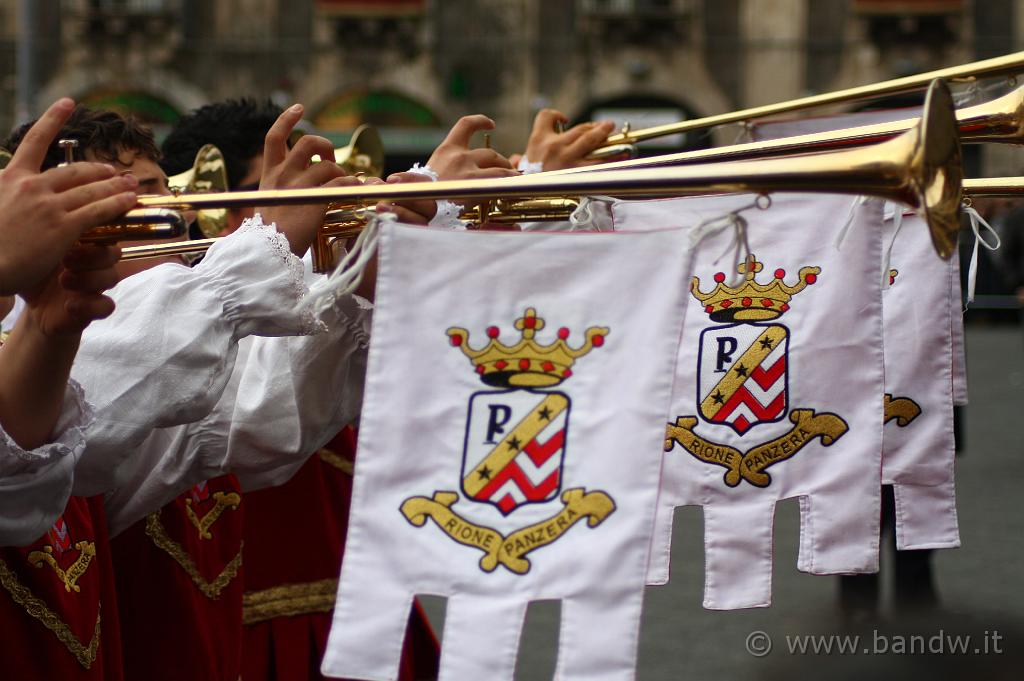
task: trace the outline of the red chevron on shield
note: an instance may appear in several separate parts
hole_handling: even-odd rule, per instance
[[[788,400],[788,328],[779,324],[744,324],[708,328],[702,332],[698,368],[699,377],[698,400],[700,416],[710,423],[728,426],[742,436],[755,425],[781,420],[786,413]]]
[[[561,472],[565,449],[570,401],[564,393],[523,390],[508,391],[475,393],[471,399],[462,470],[462,488],[469,499],[495,505],[504,516],[526,504],[546,502],[557,497],[561,487]]]

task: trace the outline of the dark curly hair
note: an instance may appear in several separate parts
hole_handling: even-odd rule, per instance
[[[89,149],[99,161],[112,162],[118,160],[120,152],[130,151],[158,162],[162,157],[151,130],[131,115],[126,116],[107,110],[95,110],[77,106],[48,150],[43,165],[44,169],[54,167],[65,160],[65,153],[58,143],[60,139],[74,139],[79,141],[78,155]],[[16,150],[35,121],[20,126],[1,145],[12,152]]]
[[[281,109],[268,100],[262,101],[246,98],[229,100],[203,106],[180,119],[162,145],[163,156],[162,167],[168,175],[178,174],[192,167],[197,152],[204,144],[213,144],[221,151],[225,158],[229,187],[235,190],[248,170],[248,163],[262,152],[265,135],[281,113]]]

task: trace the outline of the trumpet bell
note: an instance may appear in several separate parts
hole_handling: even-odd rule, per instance
[[[222,152],[213,144],[206,144],[197,151],[193,167],[188,170],[168,178],[168,184],[175,194],[190,194],[220,192],[226,192],[229,188],[225,162]],[[206,238],[212,238],[221,234],[227,226],[227,210],[223,208],[209,208],[197,211],[196,220],[200,230]]]
[[[384,165],[384,147],[379,131],[371,125],[363,124],[355,130],[347,146],[335,149],[335,162],[339,165],[350,175],[361,174],[372,177],[381,177]]]
[[[949,258],[956,248],[963,180],[962,156],[957,119],[951,113],[953,109],[952,95],[943,81],[936,81],[928,91],[921,120],[914,161],[911,165],[911,175],[918,194],[922,197],[920,208],[928,226],[934,247],[941,257]]]

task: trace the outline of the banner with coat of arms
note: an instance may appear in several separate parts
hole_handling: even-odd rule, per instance
[[[332,629],[322,669],[328,677],[395,679],[408,610],[416,593],[448,596],[441,662],[442,679],[512,679],[525,608],[532,599],[561,599],[560,679],[633,679],[637,637],[658,485],[665,423],[668,418],[690,266],[688,235],[683,229],[632,234],[584,234],[440,231],[389,224],[381,232],[374,318],[347,542]]]
[[[877,201],[859,205],[849,196],[777,194],[770,208],[743,211],[743,225],[707,230],[694,253],[694,276],[687,290],[685,331],[679,353],[673,411],[664,441],[665,461],[649,578],[654,585],[668,581],[673,509],[683,505],[702,505],[705,524],[705,607],[715,609],[767,606],[770,602],[774,508],[777,500],[798,498],[801,512],[799,569],[818,574],[872,572],[878,564],[882,408],[881,209]],[[615,230],[628,231],[652,226],[699,225],[751,204],[751,196],[614,203],[612,210]],[[839,249],[836,245],[849,217],[852,222]]]
[[[896,508],[894,522],[898,549],[954,548],[960,545],[954,486],[953,384],[955,379],[954,328],[961,315],[949,302],[950,291],[960,286],[953,260],[942,260],[935,255],[924,220],[913,215],[895,216],[902,207],[886,204],[885,243],[892,245],[886,276],[888,284],[883,293],[886,384],[882,482],[893,485]]]

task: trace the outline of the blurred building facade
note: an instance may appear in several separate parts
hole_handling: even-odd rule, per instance
[[[459,115],[483,111],[499,122],[494,147],[509,154],[523,146],[534,112],[543,105],[557,107],[575,119],[628,116],[634,126],[700,116],[871,82],[1010,52],[1024,44],[1024,0],[217,0],[0,0],[0,130],[5,131],[63,94],[92,105],[133,111],[163,131],[181,114],[203,103],[243,95],[270,97],[281,104],[302,101],[313,124],[341,140],[360,122],[381,125],[389,152],[422,159]],[[673,139],[657,143],[665,149],[702,145],[699,139]],[[736,131],[720,131],[721,141],[731,141]]]

